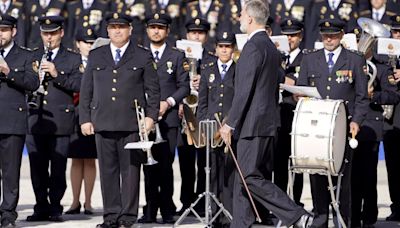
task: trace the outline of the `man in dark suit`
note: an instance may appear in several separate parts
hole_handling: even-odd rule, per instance
[[[27,108],[25,100],[25,90],[31,91],[36,90],[39,86],[39,78],[34,73],[32,69],[31,56],[31,52],[24,49],[17,45],[14,40],[17,32],[17,19],[8,15],[2,15],[0,19],[0,27],[1,37],[0,48],[1,58],[5,60],[0,66],[0,106],[2,110],[0,117],[0,161],[3,199],[0,207],[1,219],[1,227],[15,227],[15,221],[17,217],[16,209],[19,197],[19,185],[21,160],[27,128],[26,114],[27,116]]]
[[[202,74],[199,92],[199,103],[197,113],[198,121],[209,119],[211,120],[215,119],[214,114],[217,114],[222,121],[228,114],[234,94],[235,63],[232,58],[236,42],[234,34],[226,31],[216,35],[216,52],[218,60],[205,65],[202,70]],[[232,214],[232,206],[234,175],[234,164],[232,159],[229,154],[224,153],[224,147],[220,147],[214,148],[210,153],[210,164],[211,162],[210,179],[211,191],[213,192],[228,211]],[[229,227],[230,222],[222,212],[220,216],[214,223],[215,227]],[[215,213],[215,205],[212,204]]]
[[[42,82],[43,90],[37,96],[37,105],[29,108],[28,120],[29,126],[29,134],[26,139],[26,143],[29,154],[32,183],[36,198],[36,202],[33,215],[27,217],[27,221],[41,221],[45,220],[56,221],[63,221],[61,216],[63,208],[60,202],[64,194],[66,187],[66,180],[65,175],[70,135],[73,133],[75,113],[74,115],[73,93],[79,92],[81,76],[79,69],[81,62],[80,56],[73,52],[64,48],[61,44],[61,40],[64,34],[63,25],[64,18],[60,16],[47,16],[39,18],[43,46],[46,46],[46,54],[43,47],[34,51],[32,62],[33,69],[44,77]],[[48,172],[50,163],[50,173]]]
[[[171,19],[168,15],[160,13],[156,13],[146,19],[147,31],[147,35],[151,42],[150,47],[154,59],[157,65],[157,73],[159,78],[161,95],[159,118],[158,124],[160,129],[162,138],[166,141],[152,147],[153,155],[158,164],[150,166],[144,166],[145,182],[146,204],[143,209],[144,216],[138,221],[142,223],[149,223],[156,222],[157,211],[159,207],[162,217],[163,223],[173,223],[176,208],[172,199],[173,193],[173,173],[172,164],[174,160],[176,144],[180,122],[178,115],[178,108],[184,97],[188,95],[190,90],[188,73],[184,66],[187,65],[184,53],[166,43],[166,40],[168,36]]]
[[[246,2],[240,16],[241,30],[249,35],[236,67],[235,81],[241,83],[235,83],[235,94],[232,102],[232,106],[224,125],[220,130],[221,136],[226,143],[230,144],[233,130],[238,139],[237,146],[237,159],[250,193],[257,202],[274,213],[286,226],[306,227],[312,220],[310,215],[301,207],[295,203],[278,187],[262,175],[266,162],[270,161],[272,154],[279,120],[278,111],[278,66],[281,62],[279,53],[265,32],[265,26],[268,16],[268,4],[258,0],[251,0]],[[233,220],[230,227],[251,227],[254,221],[254,215],[240,178],[236,175],[234,191]]]
[[[125,14],[113,13],[106,16],[107,30],[111,41],[110,45],[105,45],[91,51],[89,55],[88,62],[82,82],[80,96],[79,115],[82,133],[86,135],[95,135],[96,144],[100,173],[100,177],[104,208],[103,215],[104,222],[96,227],[102,228],[117,227],[131,227],[137,218],[139,202],[139,184],[141,163],[146,161],[146,154],[141,150],[128,150],[123,148],[127,143],[139,141],[139,134],[144,133],[144,125],[147,133],[153,128],[153,124],[159,117],[160,92],[158,78],[150,51],[131,42],[130,37],[132,29],[131,24],[132,18]],[[146,111],[143,117],[137,120],[135,108],[135,102]]]
[[[400,178],[400,154],[398,151],[398,143],[400,136],[400,106],[399,104],[395,106],[393,115],[391,119],[385,120],[384,127],[384,131],[383,140],[387,173],[388,175],[388,184],[391,202],[392,202],[390,206],[391,210],[391,214],[385,219],[388,221],[400,221],[400,182],[398,181]],[[400,39],[400,13],[398,15],[391,17],[391,30],[392,38],[396,39]],[[394,76],[399,92],[400,70],[400,63],[398,55],[393,64],[395,67],[394,72]]]
[[[30,48],[38,48],[41,44],[40,39],[36,39],[40,36],[40,28],[39,18],[45,15],[61,15],[63,9],[65,5],[65,0],[31,0],[25,2],[24,7],[24,14],[27,22],[25,26],[26,45]]]
[[[281,125],[278,131],[277,149],[274,155],[274,183],[284,191],[286,191],[288,182],[288,163],[291,152],[291,138],[293,114],[296,104],[290,92],[282,91],[282,100],[280,104],[280,113]],[[300,44],[303,38],[304,30],[303,31],[304,24],[295,19],[286,19],[280,24],[282,34],[288,36],[290,51],[288,56],[286,56],[286,61],[283,65],[285,74],[284,83],[290,85],[295,85],[300,71],[300,66],[303,56],[302,50],[300,48]],[[293,191],[294,200],[298,205],[302,205],[300,202],[303,184],[303,174],[296,174],[294,182]]]
[[[340,45],[340,41],[344,33],[344,24],[341,20],[335,19],[320,20],[319,26],[324,48],[316,51],[311,51],[304,56],[300,68],[300,73],[296,84],[301,85],[316,86],[323,99],[340,99],[344,100],[348,113],[348,122],[349,132],[358,133],[367,113],[369,101],[367,95],[367,77],[363,69],[367,69],[365,59],[362,54],[345,49]],[[326,176],[316,174],[310,175],[314,209],[315,214],[313,226],[320,227],[328,227],[329,205],[331,201],[328,189],[328,180]],[[341,172],[343,174],[340,198],[340,207],[341,213],[345,222],[350,224],[351,206],[350,202],[351,198],[351,163],[353,151],[347,144],[346,149],[344,153],[345,159]]]
[[[1,1],[0,2],[0,16],[9,15],[17,19],[17,26],[18,30],[15,39],[18,45],[25,46],[26,37],[25,36],[25,19],[24,10],[23,6],[24,2],[20,0],[19,1],[3,0]]]

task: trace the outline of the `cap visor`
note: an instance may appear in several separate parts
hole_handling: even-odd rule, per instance
[[[46,28],[40,27],[40,31],[43,32],[53,32],[58,30],[61,29],[61,26],[57,26],[59,27],[51,28]]]

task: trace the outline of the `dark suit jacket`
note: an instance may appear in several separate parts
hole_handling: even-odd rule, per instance
[[[144,108],[146,116],[151,118],[155,121],[158,120],[160,96],[160,91],[157,73],[153,64],[153,59],[150,51],[136,45],[131,42],[127,48],[119,63],[115,65],[111,51],[110,46],[106,45],[93,50],[89,53],[89,61],[83,77],[80,95],[79,114],[79,124],[92,122],[96,132],[107,131],[138,131],[137,120],[134,101],[137,100],[139,105]],[[145,93],[148,93],[148,100],[145,99]]]
[[[236,64],[233,62],[228,71],[225,75],[223,80],[222,80],[217,63],[217,60],[205,66],[202,70],[202,74],[199,91],[199,102],[197,110],[197,118],[199,121],[209,119],[215,119],[214,114],[218,113],[221,120],[227,116],[231,106],[234,94],[234,88],[235,70]]]
[[[61,46],[54,60],[53,61],[58,72],[58,76],[55,78],[49,77],[43,81],[46,91],[44,95],[39,95],[39,99],[42,101],[38,108],[29,108],[29,114],[28,118],[29,128],[31,134],[69,135],[73,132],[75,120],[73,97],[73,92],[79,92],[80,84],[82,75],[79,69],[81,63],[81,59],[80,55],[68,50]],[[43,47],[33,52],[33,61],[37,61],[40,62],[44,52]]]
[[[29,51],[21,48],[15,44],[5,58],[6,61],[10,69],[10,73],[6,76],[4,74],[0,74],[0,109],[2,110],[0,113],[0,134],[18,134],[23,135],[27,133],[27,106],[25,100],[25,92],[26,90],[30,91],[35,90],[39,87],[39,79],[32,69],[31,57],[32,53]]]
[[[169,96],[175,99],[176,105],[166,112],[162,119],[166,123],[167,127],[176,127],[180,126],[180,120],[178,116],[178,111],[179,103],[190,93],[189,78],[188,73],[184,70],[183,65],[185,61],[185,56],[182,52],[177,49],[167,45],[160,60],[157,64],[157,72],[159,80],[160,86],[161,100],[166,100]],[[170,63],[173,67],[167,67]],[[168,70],[171,68],[172,72]]]
[[[369,104],[367,92],[367,77],[362,69],[366,65],[365,60],[362,55],[343,48],[332,70],[331,74],[329,74],[328,67],[324,53],[324,49],[317,50],[304,55],[300,68],[300,73],[297,81],[297,85],[316,86],[323,99],[324,98],[333,99],[341,99],[345,101],[350,117],[348,118],[360,125],[365,119]],[[352,81],[339,82],[339,75],[346,71],[348,76],[352,71]]]
[[[265,32],[258,32],[246,43],[236,66],[235,85],[235,94],[232,102],[232,106],[226,121],[228,126],[235,128],[235,134],[240,133],[240,138],[259,136],[275,136],[278,124],[279,126],[278,103],[278,70],[280,63],[280,56],[278,51]]]

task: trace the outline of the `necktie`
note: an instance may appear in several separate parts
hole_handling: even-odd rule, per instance
[[[331,2],[330,7],[332,10],[333,11],[336,9],[335,4],[335,0],[331,0],[330,2],[330,4]]]
[[[200,10],[202,15],[205,15],[207,13],[208,9],[207,4],[207,0],[202,0],[200,3]]]
[[[40,4],[42,8],[46,8],[48,5],[47,1],[48,2],[47,0],[40,0]]]
[[[160,58],[159,57],[159,51],[155,51],[154,54],[154,59],[156,63],[159,62]]]
[[[121,49],[116,49],[115,61],[114,59],[115,62],[115,65],[117,65],[121,58]]]
[[[223,80],[227,72],[226,73],[227,65],[226,64],[222,64],[221,67],[222,67],[221,78]]]
[[[375,19],[374,17],[375,21],[379,21],[379,15],[380,17],[379,12],[375,12],[374,15]]]
[[[7,7],[6,3],[3,2],[1,11],[2,11],[3,14],[5,14],[7,9]]]
[[[46,60],[48,61],[52,61],[52,57],[53,53],[52,51],[49,51],[47,52],[47,56]]]
[[[165,0],[159,0],[160,7],[163,9],[165,9],[166,5],[166,4]]]
[[[328,65],[329,73],[331,73],[334,65],[333,57],[334,53],[332,53],[332,52],[328,54],[329,58],[327,63]]]
[[[0,51],[1,56],[4,58],[4,55],[5,51],[6,50],[2,49]]]

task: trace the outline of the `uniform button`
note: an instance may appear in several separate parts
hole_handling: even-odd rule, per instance
[[[207,88],[211,89],[213,87],[210,86]]]
[[[116,74],[117,74],[117,70],[113,70],[113,73]]]
[[[220,96],[221,97],[225,96],[221,93]]]
[[[326,95],[326,99],[329,99],[331,97],[327,96]]]
[[[116,100],[116,97],[113,97],[111,98],[113,102],[114,101]]]
[[[48,91],[46,91],[45,90],[44,95],[48,95]]]
[[[350,101],[345,101],[346,106],[349,102]]]
[[[135,67],[133,67],[134,72],[136,70],[138,69]]]
[[[45,82],[45,85],[48,86],[50,84],[47,82]]]
[[[71,111],[68,109],[66,109],[65,112],[68,113]]]
[[[289,12],[285,12],[285,16],[288,17],[290,15]]]
[[[45,104],[47,104],[47,100],[43,100],[43,104],[47,105]]]
[[[18,109],[21,113],[23,110],[20,106]]]
[[[222,103],[219,103],[220,108],[222,105]]]
[[[224,88],[224,85],[222,84],[219,86],[222,88]]]
[[[65,74],[65,72],[63,71],[59,72],[62,74]]]
[[[117,79],[113,79],[113,83],[116,83],[117,81]]]
[[[314,78],[316,76],[313,74],[310,76]]]
[[[13,70],[16,72],[18,72],[18,69]]]
[[[376,117],[376,120],[379,120],[379,117]]]
[[[13,78],[11,78],[11,81],[15,81],[15,79]]]
[[[330,86],[327,86],[326,89],[329,90],[331,89]]]
[[[100,68],[99,67],[96,68],[99,72]]]
[[[331,81],[333,79],[330,77],[328,77],[328,81]]]
[[[115,92],[117,91],[116,88],[112,88],[112,91]]]

